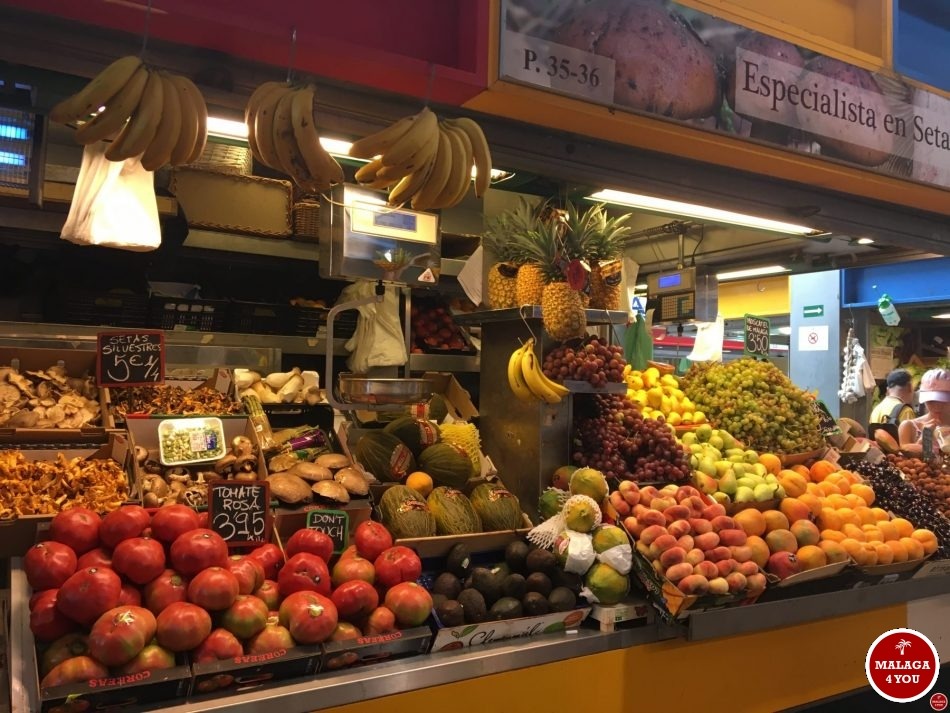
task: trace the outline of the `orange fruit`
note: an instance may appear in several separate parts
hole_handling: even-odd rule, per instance
[[[808,570],[823,566],[828,563],[827,556],[824,550],[820,547],[813,544],[809,544],[799,548],[796,554],[798,560],[803,570]]]
[[[847,502],[847,506],[853,508],[851,509],[856,509],[860,507],[867,507],[866,502],[859,496],[852,493],[848,493],[843,496]]]
[[[732,518],[738,526],[748,535],[754,535],[761,536],[766,532],[767,526],[767,522],[765,517],[762,512],[754,508],[748,508],[735,514]]]
[[[850,492],[861,497],[869,507],[873,504],[876,496],[872,487],[866,484],[860,483],[855,483],[850,486]]]
[[[778,510],[768,510],[763,513],[766,523],[766,532],[770,532],[774,530],[783,529],[787,530],[790,524],[787,517],[783,513]]]
[[[844,476],[838,473],[832,473],[827,476],[823,482],[826,482],[834,484],[840,494],[845,495],[850,493],[850,484]]]
[[[811,545],[817,545],[820,539],[820,532],[818,527],[809,520],[799,520],[791,524],[790,530],[795,537],[800,547]]]
[[[842,532],[838,530],[826,529],[820,530],[820,536],[823,541],[830,541],[838,543],[847,538],[846,535]]]
[[[771,453],[761,453],[759,456],[759,463],[765,466],[768,472],[773,474],[778,475],[782,468],[781,460],[775,455]]]
[[[852,538],[846,538],[839,543],[843,549],[847,552],[849,556],[857,562],[863,559],[863,550],[862,545],[865,544]]]
[[[932,531],[925,529],[917,529],[912,533],[911,537],[921,543],[923,547],[925,555],[929,555],[936,551],[939,543],[935,535]]]
[[[822,506],[818,496],[807,492],[797,497],[799,500],[807,505],[810,509],[813,517],[816,517],[820,514]]]
[[[830,530],[841,531],[843,523],[837,511],[829,507],[824,507],[816,520],[820,530]]]
[[[857,474],[852,471],[847,470],[840,471],[847,479],[849,483],[853,484],[861,482],[861,477]]]
[[[922,543],[913,537],[902,537],[899,542],[904,545],[908,553],[908,560],[914,560],[923,559],[925,552],[924,547]]]
[[[849,538],[854,539],[860,542],[865,542],[867,538],[863,530],[859,527],[850,523],[845,523],[842,527],[842,531],[848,539]]]
[[[407,487],[415,491],[424,497],[427,497],[433,489],[434,484],[432,478],[426,473],[422,471],[415,471],[409,475],[405,483]]]
[[[794,498],[785,498],[780,502],[779,509],[785,515],[791,524],[798,520],[805,520],[810,519],[811,511],[809,507],[801,501]]]
[[[911,536],[915,528],[911,522],[903,518],[895,518],[891,521],[897,529],[898,533],[902,538]]]
[[[885,542],[885,543],[892,551],[894,555],[893,562],[903,562],[908,560],[908,551],[904,543],[899,540],[893,540]]]
[[[874,546],[877,553],[877,563],[882,565],[891,564],[894,560],[894,553],[886,543],[875,543]]]
[[[885,510],[879,507],[875,507],[871,509],[874,514],[876,520],[881,521],[889,521],[890,517],[889,513]]]
[[[818,546],[824,551],[828,564],[847,561],[849,557],[848,553],[839,542],[823,539]]]
[[[894,523],[888,520],[889,521],[879,521],[875,524],[882,535],[883,541],[899,540],[900,536],[897,527]]]
[[[813,482],[809,482],[806,486],[806,493],[815,495],[816,496],[823,496],[824,494],[820,488],[819,484]]]
[[[870,542],[879,543],[884,542],[884,535],[878,527],[871,525],[863,525],[862,529],[864,532],[866,541]]]
[[[792,471],[782,471],[778,477],[779,482],[785,490],[787,497],[799,497],[807,492],[807,482],[804,477]]]

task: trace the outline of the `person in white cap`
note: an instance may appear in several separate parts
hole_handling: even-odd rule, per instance
[[[925,428],[935,428],[950,426],[950,371],[943,369],[933,369],[926,372],[921,379],[918,394],[918,401],[925,406],[926,412],[923,416],[902,422],[899,427],[898,433],[901,450],[911,454],[922,454],[921,438]]]

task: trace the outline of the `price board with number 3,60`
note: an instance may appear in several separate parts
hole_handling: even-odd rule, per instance
[[[258,545],[268,542],[270,535],[270,501],[269,484],[265,481],[238,481],[218,480],[210,483],[208,494],[209,527],[223,538],[229,546]]]

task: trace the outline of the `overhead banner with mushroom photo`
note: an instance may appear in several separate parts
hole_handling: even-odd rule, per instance
[[[501,78],[629,111],[680,121],[695,127],[757,140],[805,153],[836,159],[899,177],[950,188],[950,100],[902,82],[814,52],[667,0],[505,0],[500,51]]]

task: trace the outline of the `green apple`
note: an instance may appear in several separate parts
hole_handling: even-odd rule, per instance
[[[753,494],[755,502],[764,502],[773,499],[775,490],[767,483],[763,483],[755,487]]]
[[[737,503],[753,502],[755,499],[753,489],[745,486],[739,486],[734,497],[734,501]]]
[[[696,437],[699,441],[704,442],[708,441],[712,434],[712,427],[708,424],[701,424],[695,431]]]
[[[738,485],[736,476],[732,473],[727,473],[719,478],[719,490],[731,496],[737,492]]]

